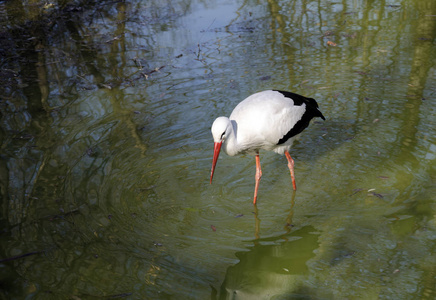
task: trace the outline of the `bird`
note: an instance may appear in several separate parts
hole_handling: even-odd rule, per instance
[[[260,150],[272,151],[286,156],[294,190],[296,190],[296,185],[294,171],[294,161],[289,153],[291,146],[305,128],[307,128],[311,120],[316,117],[325,119],[318,106],[317,100],[291,92],[279,90],[265,90],[251,95],[239,103],[228,117],[223,116],[216,118],[212,125],[211,130],[214,142],[214,149],[210,180],[211,185],[221,147],[230,156],[241,154],[254,155],[256,163],[255,186],[253,204],[256,205],[260,180],[262,176],[259,154]]]

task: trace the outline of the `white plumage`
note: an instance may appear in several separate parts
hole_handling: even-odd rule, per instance
[[[268,90],[254,94],[250,96],[238,104],[234,109],[229,118],[225,117],[220,117],[215,120],[211,129],[215,145],[214,150],[214,156],[211,174],[210,182],[212,182],[215,167],[221,147],[228,155],[232,156],[242,153],[248,153],[256,156],[256,183],[253,203],[256,204],[258,185],[262,174],[260,166],[259,154],[259,150],[262,149],[286,155],[293,183],[294,191],[296,188],[293,167],[294,163],[288,152],[294,141],[299,135],[309,124],[310,120],[314,117],[320,117],[325,120],[324,116],[318,109],[318,103],[313,99],[304,97],[300,95],[283,91]]]

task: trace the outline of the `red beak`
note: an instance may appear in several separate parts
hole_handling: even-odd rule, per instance
[[[213,161],[212,166],[210,179],[210,183],[212,183],[213,176],[214,174],[215,168],[217,161],[217,160],[219,156],[222,143],[223,142],[215,142],[214,145],[214,150]]]

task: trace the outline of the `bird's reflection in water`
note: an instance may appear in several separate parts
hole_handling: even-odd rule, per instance
[[[285,233],[275,237],[260,238],[260,229],[259,208],[254,204],[255,229],[253,245],[248,247],[246,251],[241,251],[234,253],[240,261],[227,269],[226,276],[219,290],[212,287],[212,299],[271,299],[275,297],[286,299],[295,297],[311,288],[304,285],[304,280],[309,272],[308,261],[315,256],[314,252],[319,246],[318,240],[319,234],[314,227],[309,225],[296,229],[292,223],[296,193],[294,192],[291,199],[290,211],[286,218]]]
[[[294,208],[293,210],[295,203],[296,192],[297,191],[293,190],[289,214],[287,215],[286,222],[284,226],[284,228],[287,234],[291,232],[291,230],[294,225],[292,224],[292,220],[294,213]],[[257,205],[258,204],[254,204],[254,210],[255,230],[255,234],[254,232],[255,237],[254,244],[260,237],[260,233],[259,235],[260,230],[260,226],[259,211]]]
[[[291,230],[291,229],[294,225],[292,224],[292,220],[294,213],[294,209],[296,192],[297,191],[293,190],[291,201],[291,204],[289,213],[286,219],[286,223],[284,227],[284,228],[288,234]]]

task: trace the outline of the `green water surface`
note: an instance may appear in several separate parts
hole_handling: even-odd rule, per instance
[[[253,1],[17,1],[0,1],[0,299],[432,299],[436,298],[436,0]],[[292,91],[316,99],[327,121],[314,120],[292,149],[298,190],[293,194],[286,158],[261,151],[262,176],[257,207],[253,203],[255,161],[252,156],[220,157],[212,186],[209,179],[213,148],[210,126],[216,117],[230,114],[235,105],[250,94],[270,88]]]

